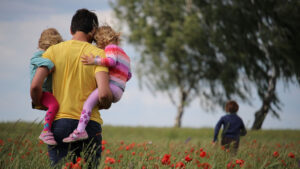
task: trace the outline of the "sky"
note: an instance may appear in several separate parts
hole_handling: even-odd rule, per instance
[[[116,29],[121,27],[126,28],[126,26],[121,23],[114,17],[113,12],[107,0],[63,0],[65,1],[53,0],[44,1],[36,0],[0,0],[0,52],[1,56],[0,69],[0,122],[14,121],[21,120],[30,122],[33,121],[41,121],[45,115],[45,111],[39,111],[31,109],[31,101],[29,93],[30,80],[29,71],[30,58],[37,49],[38,39],[42,31],[47,28],[54,27],[59,31],[65,40],[72,39],[69,30],[71,18],[77,9],[86,8],[95,11],[98,17],[100,23],[107,23]],[[135,75],[134,69],[136,63],[132,62],[133,78],[127,83],[126,90],[121,100],[117,103],[112,105],[111,109],[101,111],[101,115],[104,121],[104,125],[125,126],[168,127],[172,127],[175,121],[176,109],[171,103],[166,95],[158,93],[155,96],[145,88],[140,89],[138,80]],[[278,94],[282,102],[281,120],[268,115],[263,125],[263,129],[300,129],[300,103],[300,90],[299,86],[291,85],[288,87],[279,81],[277,88]],[[182,120],[182,127],[200,128],[205,127],[214,127],[221,116],[225,115],[222,109],[217,108],[212,112],[206,112],[200,106],[199,102],[196,98],[185,110]],[[254,91],[251,105],[246,104],[239,102],[240,106],[238,114],[243,120],[247,128],[251,127],[254,120],[254,112],[260,108],[261,104]],[[124,39],[121,46],[130,57],[134,60],[140,56],[137,50]]]

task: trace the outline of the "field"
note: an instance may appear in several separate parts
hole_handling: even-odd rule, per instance
[[[180,129],[166,128],[123,127],[107,126],[103,125],[103,149],[101,162],[98,168],[124,169],[183,168],[189,169],[192,168],[212,168],[216,169],[237,168],[253,169],[272,168],[276,169],[279,168],[300,168],[300,130],[273,130],[249,131],[246,136],[242,138],[237,156],[233,156],[231,152],[226,150],[218,145],[213,146],[211,143],[213,135],[213,129],[198,129],[184,128]],[[12,168],[13,169],[31,169],[50,168],[49,158],[47,154],[47,146],[39,141],[37,138],[42,128],[42,124],[34,123],[16,122],[14,123],[0,123],[0,169]],[[86,163],[82,160],[78,159],[77,163],[73,164],[66,158],[63,162],[61,168],[87,168]]]

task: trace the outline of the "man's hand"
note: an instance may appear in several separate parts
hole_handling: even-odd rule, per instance
[[[98,105],[99,109],[109,109],[111,105],[113,98],[111,91],[109,87],[109,77],[107,72],[97,72],[95,75],[95,76],[97,83],[99,94],[99,101]]]
[[[35,76],[33,78],[30,88],[30,93],[33,104],[37,106],[41,106],[40,99],[41,101],[42,93],[42,86],[45,80],[49,73],[49,71],[47,67],[38,67],[36,71]]]

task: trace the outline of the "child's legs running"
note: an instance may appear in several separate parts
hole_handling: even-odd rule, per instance
[[[83,106],[83,108],[79,122],[77,129],[80,132],[84,131],[90,119],[91,113],[93,108],[95,107],[99,100],[98,89],[97,87],[91,94],[90,94],[88,98],[85,102]]]
[[[51,131],[52,123],[59,108],[59,105],[56,99],[53,95],[52,93],[48,92],[43,92],[43,93],[42,97],[41,102],[44,106],[48,108],[47,112],[46,113],[44,127],[43,131]]]
[[[118,102],[121,98],[123,93],[123,90],[119,87],[111,83],[110,82],[109,86],[111,90],[113,97],[113,101],[114,103]]]

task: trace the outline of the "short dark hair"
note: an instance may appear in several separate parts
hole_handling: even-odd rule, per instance
[[[232,101],[228,101],[226,104],[225,108],[226,112],[232,113],[236,113],[238,111],[239,107],[239,106],[235,101],[231,100]]]
[[[93,29],[98,27],[98,19],[95,13],[92,12],[84,8],[76,11],[76,12],[72,18],[71,25],[71,31],[72,33],[76,33],[76,31],[81,31],[87,34],[93,30]]]

